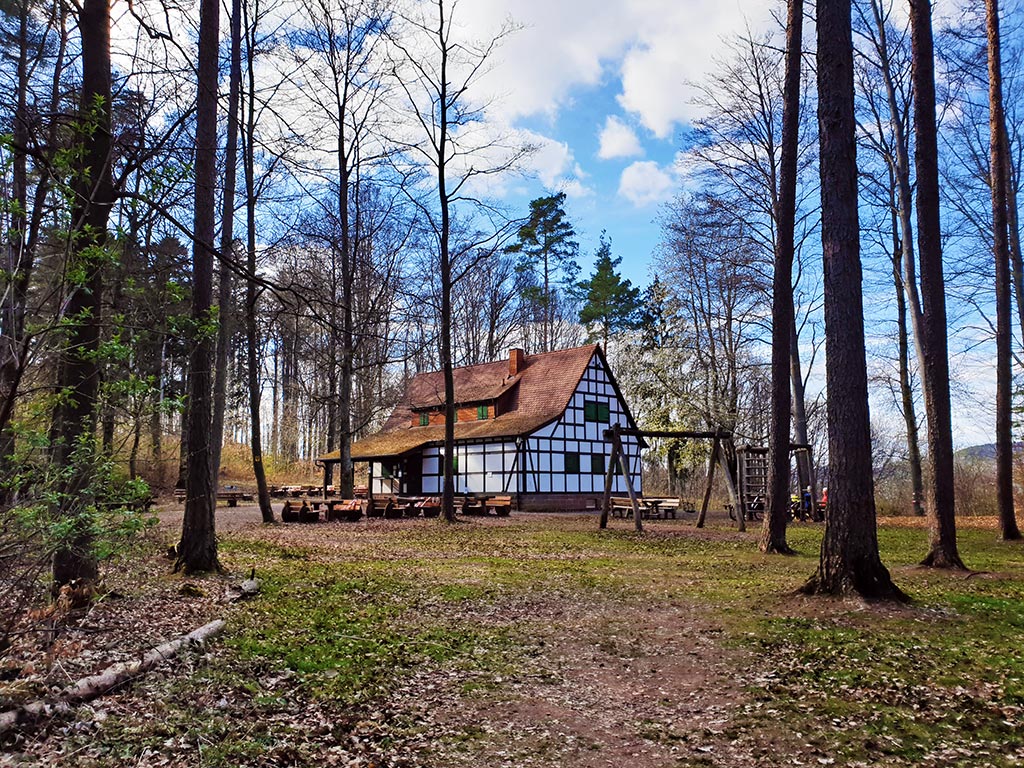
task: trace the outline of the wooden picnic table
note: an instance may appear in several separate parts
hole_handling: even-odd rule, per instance
[[[492,494],[472,492],[461,494],[462,500],[461,512],[465,515],[472,515],[483,516],[487,514],[487,505],[490,500],[494,498],[496,494]]]
[[[670,516],[675,519],[679,500],[674,498],[637,497],[637,502],[643,519],[662,519]],[[633,514],[632,503],[628,497],[615,497],[611,499],[612,514],[617,517],[632,518]]]

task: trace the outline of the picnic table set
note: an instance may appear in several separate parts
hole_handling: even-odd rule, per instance
[[[316,523],[322,520],[354,522],[365,516],[369,518],[397,519],[423,517],[428,518],[437,517],[441,514],[442,500],[440,496],[410,496],[387,494],[379,494],[363,498],[337,499],[302,498],[300,504],[289,499],[285,500],[281,513],[282,522]],[[456,511],[464,515],[486,516],[491,514],[501,517],[511,514],[512,500],[511,496],[469,493],[455,495]]]

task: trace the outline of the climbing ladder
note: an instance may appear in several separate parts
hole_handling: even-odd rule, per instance
[[[737,461],[737,471],[739,484],[738,491],[740,502],[743,506],[743,512],[747,519],[754,519],[753,515],[763,513],[767,497],[768,481],[768,448],[747,445],[736,448]]]

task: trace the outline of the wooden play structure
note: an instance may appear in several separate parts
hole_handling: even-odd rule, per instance
[[[713,431],[663,430],[643,430],[615,425],[604,432],[605,439],[612,444],[612,452],[607,468],[600,523],[602,529],[607,527],[608,516],[613,506],[612,491],[614,477],[620,472],[625,477],[631,514],[637,531],[643,531],[644,501],[636,492],[630,479],[621,437],[628,436],[641,439],[658,438],[691,440],[698,439],[712,441],[702,502],[696,521],[696,527],[700,528],[704,526],[712,492],[716,465],[721,467],[730,501],[726,511],[735,516],[740,531],[746,531],[746,521],[765,510],[768,486],[768,448],[748,445],[733,448],[737,459],[735,475],[730,467],[727,456],[732,445],[732,432],[719,428]],[[810,451],[810,445],[791,444],[790,451]],[[625,504],[624,498],[614,507]],[[659,500],[663,506],[665,500]]]

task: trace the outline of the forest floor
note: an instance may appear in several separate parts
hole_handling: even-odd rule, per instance
[[[960,524],[960,549],[973,574],[934,572],[914,565],[926,552],[926,532],[914,519],[883,520],[879,532],[883,558],[913,602],[905,606],[798,597],[794,591],[814,570],[822,527],[797,523],[789,532],[796,557],[765,556],[756,551],[756,531],[740,534],[720,520],[698,532],[689,520],[649,522],[641,535],[621,520],[600,532],[594,516],[534,515],[465,520],[453,526],[425,520],[262,526],[254,508],[218,510],[222,575],[196,579],[174,574],[163,553],[179,532],[181,508],[171,505],[132,551],[107,565],[107,594],[84,615],[63,616],[45,640],[28,637],[6,657],[0,699],[6,709],[222,616],[228,628],[203,649],[184,654],[131,685],[2,741],[0,765],[123,766],[359,766],[363,767],[618,766],[1007,766],[1024,764],[1024,546],[997,543],[990,519],[966,518]],[[262,591],[250,601],[232,602],[232,588],[254,566]]]

